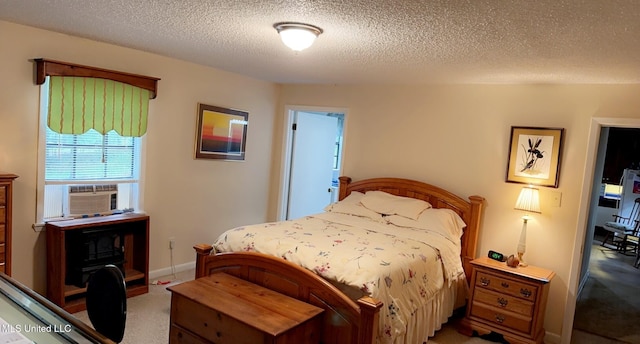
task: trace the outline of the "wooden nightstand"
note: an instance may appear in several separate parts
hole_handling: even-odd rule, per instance
[[[495,332],[503,335],[504,339],[512,343],[542,343],[545,332],[543,327],[546,304],[550,280],[556,275],[553,271],[533,266],[512,268],[503,263],[484,257],[472,260],[473,271],[471,279],[470,295],[465,318],[461,321],[458,331],[463,334],[471,336],[475,330],[481,335]]]

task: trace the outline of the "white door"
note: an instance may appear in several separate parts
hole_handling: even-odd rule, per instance
[[[337,131],[338,131],[338,119],[324,115],[297,111],[296,116],[292,152],[288,203],[286,219],[293,219],[312,214],[322,212],[324,207],[331,202],[331,192]]]

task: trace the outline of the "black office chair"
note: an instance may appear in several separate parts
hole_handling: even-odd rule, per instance
[[[89,318],[95,329],[95,330],[117,343],[122,341],[124,334],[126,318],[126,286],[123,275],[120,269],[114,265],[107,265],[95,272],[90,276],[87,286],[86,301],[87,311]]]

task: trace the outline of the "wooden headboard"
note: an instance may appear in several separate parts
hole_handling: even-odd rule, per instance
[[[466,225],[461,241],[461,258],[463,263],[463,267],[468,280],[471,278],[471,268],[470,261],[476,258],[476,250],[484,198],[480,196],[470,196],[468,201],[444,189],[425,183],[407,179],[397,178],[376,178],[361,180],[353,183],[351,178],[343,176],[339,178],[340,183],[339,200],[341,200],[348,196],[353,191],[363,192],[374,190],[383,191],[394,195],[414,198],[423,200],[428,202],[435,208],[444,208],[451,209],[457,213],[464,221]]]

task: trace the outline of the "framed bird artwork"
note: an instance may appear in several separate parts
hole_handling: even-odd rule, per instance
[[[564,128],[517,127],[512,125],[510,141],[509,155],[506,178],[506,182],[510,182],[552,187],[557,188],[559,183],[559,177],[561,161],[561,154],[564,132]]]

